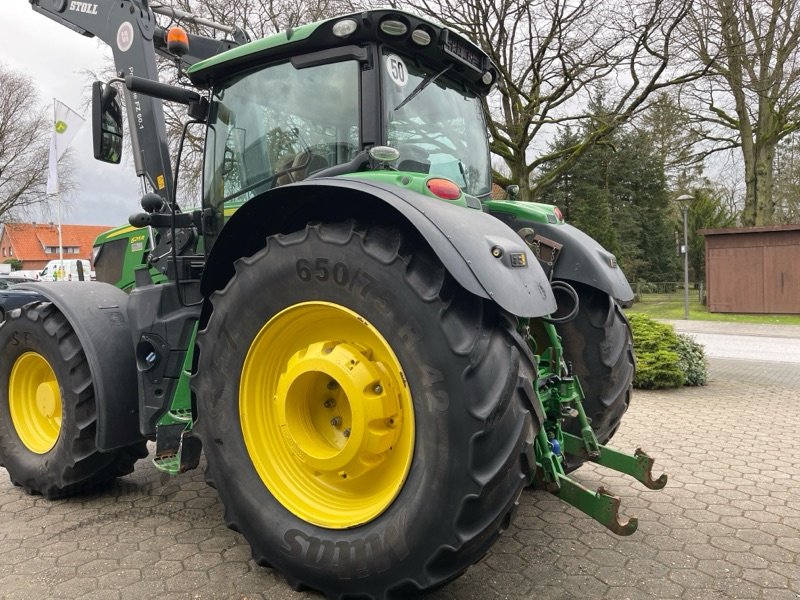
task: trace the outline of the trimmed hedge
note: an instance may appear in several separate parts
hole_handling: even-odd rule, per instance
[[[672,326],[658,322],[644,315],[634,314],[628,316],[632,329],[637,368],[633,386],[642,389],[662,389],[679,387],[683,385],[705,385],[708,375],[703,347],[688,335],[676,334]]]

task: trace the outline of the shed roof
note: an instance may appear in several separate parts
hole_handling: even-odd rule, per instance
[[[793,231],[800,230],[800,224],[788,224],[786,225],[773,225],[765,226],[743,227],[737,227],[713,229],[699,229],[698,233],[705,236],[720,235],[763,233],[789,231]]]

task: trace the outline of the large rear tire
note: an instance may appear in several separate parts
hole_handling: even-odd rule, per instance
[[[630,326],[618,303],[605,292],[583,284],[570,282],[578,293],[580,303],[579,312],[572,321],[557,326],[557,330],[562,339],[565,359],[572,363],[574,372],[579,378],[585,395],[584,408],[597,438],[601,444],[607,443],[617,431],[631,400],[635,367],[632,336]],[[572,457],[567,457],[566,470],[571,471],[579,467],[583,461]],[[580,436],[580,429],[576,419],[568,423],[566,430]]]
[[[38,302],[9,313],[8,318],[0,327],[0,466],[7,468],[12,482],[30,493],[38,493],[50,498],[63,497],[83,491],[132,472],[135,461],[148,454],[144,442],[106,453],[98,452],[95,442],[97,416],[96,401],[92,379],[86,356],[77,335],[64,315],[51,302]]]
[[[330,598],[410,598],[445,584],[482,557],[509,522],[530,469],[526,455],[539,426],[529,410],[534,368],[511,322],[494,305],[462,291],[425,247],[394,229],[347,224],[315,225],[286,236],[272,236],[263,250],[236,263],[234,278],[211,298],[213,310],[198,338],[199,360],[193,386],[198,408],[197,434],[201,437],[208,464],[206,476],[224,502],[228,526],[245,534],[257,563],[278,569],[294,587],[318,590]]]

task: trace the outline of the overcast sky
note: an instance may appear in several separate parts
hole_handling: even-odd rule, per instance
[[[40,102],[47,105],[51,115],[53,97],[62,101],[87,119],[71,145],[76,189],[65,197],[63,223],[108,225],[113,226],[126,223],[129,215],[139,211],[140,185],[130,157],[125,157],[120,165],[109,165],[93,159],[90,116],[88,103],[91,95],[91,81],[83,71],[88,70],[100,71],[106,55],[105,46],[95,38],[86,38],[34,11],[27,0],[1,0],[3,9],[0,25],[0,62],[33,78],[38,85]],[[51,220],[55,219],[56,211],[53,207]]]

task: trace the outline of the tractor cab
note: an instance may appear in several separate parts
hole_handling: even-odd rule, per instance
[[[411,16],[390,11],[374,11],[365,15],[349,16],[303,27],[291,34],[283,33],[246,45],[195,65],[188,71],[194,83],[213,88],[205,156],[204,203],[220,214],[223,206],[240,205],[268,189],[310,178],[375,170],[395,170],[421,179],[444,178],[454,183],[452,196],[487,197],[491,188],[491,170],[481,100],[495,78],[495,71],[488,58],[467,40]]]

